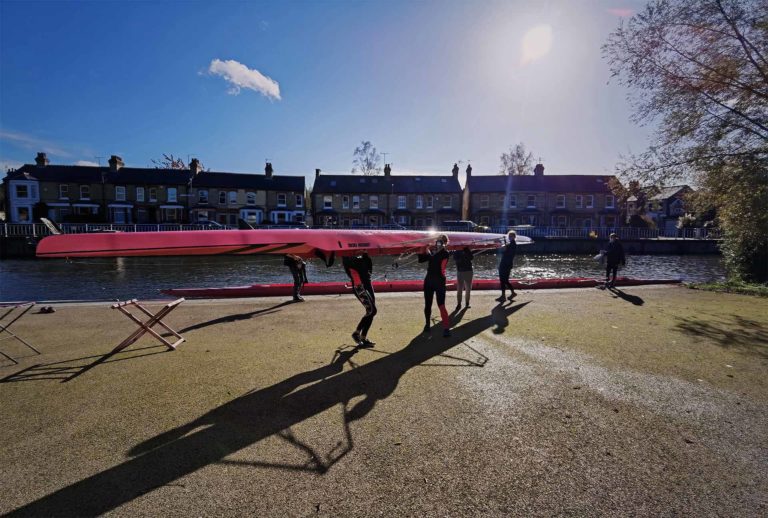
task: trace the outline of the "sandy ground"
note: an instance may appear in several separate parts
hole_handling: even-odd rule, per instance
[[[167,320],[188,339],[177,351],[167,352],[148,335],[122,353],[104,356],[136,327],[106,303],[58,305],[54,314],[29,313],[11,328],[43,351],[39,357],[9,339],[0,342],[2,350],[20,358],[19,366],[0,360],[0,512],[13,515],[240,516],[448,516],[613,515],[766,516],[768,503],[768,299],[702,292],[679,287],[642,287],[614,293],[593,289],[522,292],[512,304],[497,305],[495,293],[475,292],[471,309],[454,314],[453,337],[444,339],[437,324],[429,337],[419,335],[423,324],[422,299],[412,294],[379,295],[379,313],[369,337],[378,342],[374,349],[354,350],[350,335],[363,309],[351,296],[309,297],[304,304],[283,304],[281,299],[184,302]]]

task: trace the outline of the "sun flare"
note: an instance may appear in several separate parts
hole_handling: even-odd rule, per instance
[[[522,46],[522,53],[521,64],[526,65],[548,54],[551,48],[552,40],[552,27],[549,25],[540,25],[530,29],[523,37]]]

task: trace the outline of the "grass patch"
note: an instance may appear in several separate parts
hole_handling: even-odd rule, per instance
[[[768,285],[762,284],[752,284],[739,281],[725,281],[723,282],[701,283],[689,284],[688,287],[707,291],[722,292],[742,294],[763,297],[768,297]]]

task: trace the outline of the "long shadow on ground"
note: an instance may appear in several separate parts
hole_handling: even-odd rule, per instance
[[[378,402],[392,394],[402,376],[411,369],[494,326],[505,325],[507,317],[528,303],[506,307],[497,306],[491,315],[471,321],[453,329],[450,338],[439,337],[439,326],[433,326],[433,337],[417,336],[404,348],[359,367],[343,372],[343,365],[351,356],[352,352],[342,353],[329,365],[293,376],[272,386],[252,392],[224,404],[193,421],[138,444],[129,453],[134,458],[41,498],[11,512],[8,516],[87,516],[100,515],[210,464],[226,462],[225,457],[275,434],[291,442],[289,428],[338,404],[346,408],[352,399],[361,396],[365,397],[345,413],[345,423],[364,417]]]
[[[271,307],[251,312],[233,315],[229,315],[192,325],[179,330],[179,333],[183,333],[217,324],[228,323],[244,320],[259,316],[267,315],[278,311],[283,307],[294,303],[294,301],[286,301]]]
[[[693,337],[710,341],[721,347],[764,358],[768,358],[768,329],[762,323],[736,315],[719,315],[713,318],[699,318],[695,317],[685,318],[679,318],[675,328],[679,331]]]

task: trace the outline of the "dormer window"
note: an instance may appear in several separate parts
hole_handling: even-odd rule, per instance
[[[330,182],[330,186],[333,187],[335,187],[337,183],[336,180],[331,180]]]

